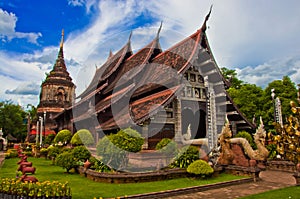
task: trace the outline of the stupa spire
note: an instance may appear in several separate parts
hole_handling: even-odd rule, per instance
[[[62,36],[61,37],[60,48],[63,48],[64,38],[64,29],[62,29],[62,35],[61,33]]]

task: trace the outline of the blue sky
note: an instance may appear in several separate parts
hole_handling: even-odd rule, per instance
[[[208,25],[207,35],[216,60],[220,68],[224,66],[232,69],[236,69],[240,78],[246,82],[253,83],[263,87],[268,83],[285,75],[289,75],[296,84],[300,83],[300,16],[299,12],[300,2],[296,0],[283,1],[263,0],[252,1],[240,0],[215,1],[209,0],[154,0],[150,1],[142,0],[130,0],[126,1],[116,0],[25,0],[0,0],[0,82],[0,100],[6,100],[10,99],[23,105],[30,103],[37,105],[41,82],[45,77],[45,73],[50,71],[57,56],[62,29],[65,29],[65,40],[64,51],[68,70],[78,87],[76,91],[77,95],[87,86],[95,70],[95,66],[100,67],[107,57],[110,49],[115,52],[126,43],[131,30],[133,30],[132,43],[133,50],[137,50],[154,38],[162,20],[163,26],[160,36],[161,46],[165,49],[191,34],[200,28],[211,4],[213,4],[213,10]]]

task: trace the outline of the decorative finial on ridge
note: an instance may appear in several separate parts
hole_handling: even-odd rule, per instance
[[[62,35],[60,44],[60,48],[64,47],[63,46],[64,40],[64,29],[62,29],[62,34],[60,35]]]
[[[210,8],[210,10],[208,14],[206,15],[205,20],[201,28],[202,31],[205,32],[207,28],[206,23],[208,20],[210,16],[212,10],[213,4],[212,4]]]
[[[128,41],[129,43],[131,40],[132,35],[133,31],[132,30],[129,36]]]
[[[158,38],[162,28],[163,21],[161,21],[161,23],[156,36]]]
[[[110,48],[109,57],[109,58],[113,56],[112,50]]]

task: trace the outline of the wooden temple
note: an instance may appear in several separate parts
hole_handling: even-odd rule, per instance
[[[163,51],[159,42],[160,27],[156,36],[150,43],[134,53],[131,48],[131,35],[123,47],[115,53],[111,53],[105,63],[97,69],[88,87],[77,97],[78,101],[71,106],[66,108],[55,117],[58,130],[67,128],[74,131],[84,128],[90,130],[97,140],[107,134],[116,132],[120,129],[130,127],[139,131],[146,139],[144,148],[151,149],[163,138],[171,138],[178,142],[182,139],[182,135],[186,133],[190,126],[191,139],[204,138],[209,138],[212,132],[221,134],[221,129],[224,124],[226,115],[230,122],[233,132],[246,129],[252,129],[256,127],[246,119],[236,106],[226,91],[230,84],[222,75],[213,56],[206,34],[206,23],[209,17],[210,12],[206,17],[202,27],[194,33],[168,49]],[[40,105],[39,110],[43,111]]]

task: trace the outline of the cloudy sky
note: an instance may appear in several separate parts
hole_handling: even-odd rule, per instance
[[[300,1],[296,0],[285,1],[281,0],[229,0],[223,1],[201,0],[127,0],[50,0],[46,1],[36,0],[25,1],[21,0],[0,0],[0,94],[0,101],[10,99],[24,106],[28,104],[37,105],[41,82],[45,79],[45,74],[51,70],[57,56],[62,28],[65,32],[64,54],[68,69],[74,81],[78,86],[77,95],[88,85],[96,68],[100,66],[106,59],[111,49],[114,53],[125,44],[133,29],[132,44],[134,52],[154,38],[162,20],[163,26],[160,36],[162,48],[166,49],[177,42],[193,33],[200,28],[211,4],[213,4],[213,10],[208,25],[207,35],[216,60],[220,67],[226,67],[237,70],[239,77],[246,82],[255,84],[264,87],[270,82],[288,74],[295,83],[300,83],[300,16],[299,11]]]

